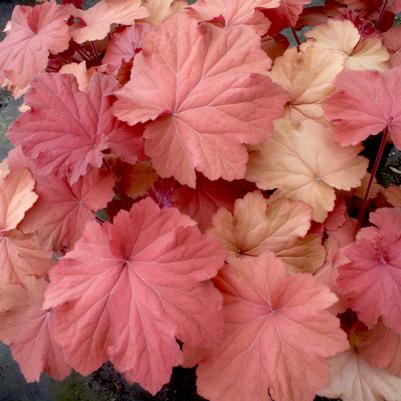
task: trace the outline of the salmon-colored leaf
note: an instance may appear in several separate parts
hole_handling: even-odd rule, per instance
[[[14,85],[20,88],[26,87],[30,82],[34,75],[45,70],[48,62],[49,53],[56,54],[67,49],[70,38],[66,21],[69,15],[66,9],[62,6],[57,5],[54,0],[51,0],[35,7],[23,6],[16,6],[14,10],[10,25],[11,27],[6,37],[0,44],[0,85],[4,83],[5,77]]]
[[[401,26],[396,26],[391,28],[383,34],[383,39],[384,43],[388,50],[390,54],[390,67],[396,67],[401,65]]]
[[[225,26],[242,25],[252,26],[260,35],[266,34],[270,25],[269,21],[259,10],[274,9],[280,6],[280,0],[199,0],[194,4],[190,8],[192,14],[204,21],[210,21],[221,16],[223,18]]]
[[[135,20],[143,18],[148,16],[148,11],[142,4],[141,0],[100,0],[97,4],[86,10],[71,8],[71,12],[75,17],[79,17],[84,22],[84,26],[80,26],[72,30],[72,36],[75,42],[82,43],[89,41],[100,40],[105,38],[109,32],[112,25],[114,24],[129,25],[133,24]]]
[[[35,183],[30,172],[26,169],[21,169],[9,173],[3,177],[0,177],[0,235],[17,227],[18,223],[23,219],[26,212],[31,208],[38,198],[37,194],[33,191]]]
[[[27,276],[32,276],[41,277],[45,276],[53,265],[52,257],[52,253],[42,248],[36,234],[23,234],[17,230],[13,230],[5,235],[0,236],[0,287],[4,287],[12,283],[24,283]]]
[[[55,307],[55,336],[62,348],[66,359],[79,373],[88,374],[101,366],[105,361],[110,360],[129,382],[137,382],[154,394],[169,380],[172,367],[181,363],[183,358],[176,338],[187,344],[209,347],[219,340],[222,328],[221,311],[221,296],[208,279],[212,278],[223,264],[225,252],[214,239],[201,234],[190,218],[171,208],[160,209],[149,197],[134,205],[130,212],[122,211],[115,217],[113,224],[88,223],[80,240],[50,274],[50,284],[46,293],[45,307]]]
[[[236,259],[234,265],[223,269],[215,282],[224,297],[223,313],[225,320],[224,341],[213,354],[199,364],[197,372],[197,387],[200,395],[212,401],[260,401],[268,399],[291,401],[311,401],[318,390],[328,382],[328,365],[324,359],[348,348],[348,344],[345,334],[339,327],[339,320],[326,311],[336,300],[336,296],[325,286],[318,284],[311,275],[303,273],[290,276],[286,273],[283,265],[270,251],[256,258]]]
[[[39,381],[40,375],[43,371],[55,379],[62,380],[70,374],[71,369],[66,363],[63,356],[61,348],[54,340],[51,332],[53,321],[52,316],[52,312],[42,309],[43,297],[43,292],[47,284],[45,279],[38,280],[33,278],[30,278],[25,280],[25,288],[18,285],[11,285],[7,288],[7,292],[13,292],[12,296],[18,299],[18,303],[14,307],[7,311],[0,313],[0,340],[10,346],[13,356],[18,363],[25,378],[29,382]]]
[[[262,74],[270,65],[270,60],[260,48],[260,37],[250,27],[235,27],[223,30],[211,25],[198,26],[197,20],[182,13],[177,13],[147,34],[140,54],[136,56],[131,79],[125,87],[117,92],[118,99],[114,106],[114,114],[131,125],[157,119],[145,128],[145,152],[152,160],[152,165],[162,178],[173,176],[182,184],[195,187],[196,178],[195,169],[211,180],[222,178],[228,180],[243,178],[248,157],[244,143],[257,143],[270,136],[273,120],[282,114],[282,108],[287,99],[286,92]]]
[[[62,249],[71,249],[82,233],[84,227],[87,222],[95,220],[95,212],[99,209],[104,208],[113,198],[114,179],[111,175],[92,168],[85,177],[81,177],[75,184],[70,185],[67,180],[52,175],[46,176],[37,176],[37,186],[36,190],[39,196],[39,200],[27,215],[23,222],[18,227],[25,232],[37,232],[42,248],[58,251]]]

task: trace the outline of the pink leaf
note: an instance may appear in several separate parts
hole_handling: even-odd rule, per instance
[[[61,177],[68,177],[71,184],[76,183],[80,176],[86,175],[89,166],[100,168],[103,158],[103,151],[109,149],[133,164],[141,150],[141,128],[130,127],[120,122],[112,115],[111,106],[114,100],[112,93],[119,87],[113,77],[97,74],[92,77],[87,92],[81,92],[74,77],[70,75],[58,74],[42,74],[34,79],[31,90],[25,97],[25,102],[33,109],[20,116],[8,132],[9,139],[16,145],[21,145],[25,155],[34,160],[37,168],[37,172],[43,175],[54,174]]]
[[[350,245],[343,251],[349,262],[339,268],[339,275],[337,282],[339,288],[346,298],[350,306],[358,315],[359,319],[372,328],[381,317],[385,325],[401,334],[401,255],[399,251],[401,244],[401,216],[400,209],[381,208],[370,215],[370,221],[377,227],[369,227],[361,230],[358,234],[356,243]]]
[[[110,65],[113,68],[119,68],[123,62],[128,62],[133,58],[137,51],[141,49],[144,36],[149,29],[149,25],[145,24],[136,24],[127,28],[122,32],[115,33],[108,44],[105,55],[102,61],[102,64]]]
[[[95,370],[109,358],[129,382],[137,382],[151,392],[156,393],[169,379],[172,367],[181,363],[183,358],[176,338],[190,345],[210,346],[219,340],[222,327],[220,311],[221,305],[221,296],[208,279],[214,276],[222,265],[225,257],[225,251],[211,238],[200,234],[191,219],[170,208],[160,210],[152,200],[148,198],[133,206],[130,212],[121,211],[114,219],[114,224],[87,223],[82,238],[50,274],[51,283],[46,294],[45,307],[57,307],[55,314],[55,332],[57,340],[62,346],[67,361],[81,374],[87,374]]]
[[[57,251],[61,248],[71,249],[82,233],[84,227],[87,222],[95,220],[95,213],[98,209],[105,208],[108,202],[112,200],[114,181],[113,176],[92,168],[86,176],[82,177],[74,184],[70,185],[67,180],[52,175],[46,176],[38,176],[36,190],[39,195],[39,199],[35,206],[26,217],[19,228],[26,232],[37,232],[40,238],[42,247]]]
[[[342,145],[358,144],[369,136],[378,134],[387,126],[396,147],[401,148],[401,87],[400,83],[401,77],[401,67],[391,69],[385,73],[374,71],[344,71],[338,75],[336,83],[338,91],[328,98],[323,105],[326,116],[335,126],[335,139]]]

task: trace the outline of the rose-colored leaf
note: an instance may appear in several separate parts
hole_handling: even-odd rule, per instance
[[[330,360],[330,383],[323,390],[319,391],[319,395],[331,398],[340,398],[344,401],[398,401],[401,393],[401,378],[394,376],[387,371],[375,368],[369,365],[363,358],[363,357],[354,351],[350,350],[336,356]]]
[[[236,27],[222,30],[213,25],[199,26],[197,21],[183,13],[178,13],[147,34],[140,54],[136,56],[131,79],[125,87],[117,92],[118,99],[114,106],[115,116],[131,125],[152,120],[158,120],[147,125],[145,132],[145,151],[159,175],[163,178],[173,176],[182,184],[195,187],[195,169],[213,181],[219,178],[230,180],[243,178],[248,157],[244,143],[257,143],[270,136],[273,120],[281,115],[283,105],[287,99],[286,93],[268,78],[261,75],[270,65],[270,60],[260,48],[260,37],[250,27]]]
[[[117,89],[118,85],[113,77],[95,73],[90,82],[87,92],[81,92],[74,77],[70,75],[58,74],[43,74],[34,79],[31,90],[25,97],[25,102],[33,109],[20,116],[8,132],[8,136],[15,145],[21,145],[25,155],[34,160],[38,173],[43,175],[54,174],[61,177],[68,177],[71,184],[76,183],[79,177],[86,174],[89,166],[100,168],[103,158],[103,151],[109,149],[133,164],[142,148],[141,137],[142,129],[136,127],[132,128],[119,121],[112,115],[111,106],[114,100],[112,93]]]
[[[177,188],[172,195],[172,204],[188,215],[197,222],[201,230],[207,229],[211,224],[213,215],[222,207],[232,211],[236,199],[242,197],[252,185],[244,181],[237,181],[230,183],[222,180],[210,181],[198,174],[197,183],[197,187],[194,189],[184,186]]]
[[[269,21],[259,10],[274,9],[280,6],[280,0],[199,0],[190,7],[191,14],[204,21],[210,21],[221,16],[223,18],[225,26],[242,25],[252,26],[260,35],[266,34],[270,25]]]
[[[281,31],[282,29],[290,26],[295,27],[299,17],[303,10],[304,5],[310,4],[312,0],[281,0],[279,8],[264,11],[264,13],[267,17],[272,23],[272,25],[269,31],[269,35],[274,35]]]
[[[324,102],[324,109],[326,117],[331,121],[335,128],[335,140],[344,145],[357,144],[370,136],[380,133],[387,126],[396,147],[401,148],[401,87],[399,83],[401,79],[401,66],[383,73],[375,71],[344,71],[338,76],[336,81],[337,91]]]
[[[380,324],[363,336],[361,347],[361,353],[366,360],[373,366],[384,369],[384,368],[388,368],[390,372],[397,376],[401,376],[401,335],[386,327],[381,322]]]
[[[57,251],[62,248],[71,249],[73,245],[80,236],[86,223],[95,219],[95,212],[99,209],[106,207],[107,203],[112,200],[114,180],[112,176],[92,168],[86,176],[82,177],[74,184],[70,185],[67,180],[52,175],[46,176],[38,176],[36,190],[39,195],[39,199],[35,205],[29,212],[19,228],[25,232],[37,232],[41,243],[42,247]]]
[[[141,161],[133,165],[124,164],[119,170],[119,174],[121,177],[121,185],[124,192],[131,198],[135,199],[146,194],[146,193],[158,179],[158,176],[155,171],[149,163],[145,161]]]
[[[80,373],[87,374],[99,368],[105,361],[110,360],[129,382],[137,382],[154,394],[169,380],[172,367],[181,363],[183,358],[176,337],[190,346],[198,345],[209,347],[220,339],[222,324],[220,312],[221,296],[209,281],[223,264],[225,253],[216,241],[209,237],[201,235],[191,219],[172,208],[160,209],[149,197],[134,205],[130,212],[122,211],[115,217],[113,225],[108,224],[87,223],[82,238],[50,274],[50,284],[46,294],[45,307],[57,307],[55,314],[55,333],[57,340],[62,346],[67,361]]]
[[[10,172],[4,177],[0,177],[0,235],[4,232],[11,230],[17,227],[18,223],[23,219],[26,212],[31,208],[38,198],[37,194],[33,191],[35,183],[30,172],[26,169],[19,169],[21,170]]]
[[[331,129],[311,120],[304,120],[300,122],[293,122],[279,119],[276,123],[276,129],[272,139],[259,146],[257,150],[251,154],[247,174],[248,179],[256,183],[259,188],[267,190],[278,188],[272,199],[286,198],[305,202],[313,208],[313,219],[319,222],[323,222],[334,207],[336,196],[334,189],[347,190],[359,186],[368,166],[368,160],[356,155],[363,149],[359,147],[342,147],[333,141]]]
[[[280,85],[289,92],[289,100],[286,109],[286,115],[293,120],[311,119],[318,120],[324,120],[324,115],[321,106],[321,102],[335,90],[335,78],[343,68],[343,58],[327,50],[322,50],[311,46],[302,52],[298,52],[297,48],[289,48],[283,55],[275,60],[272,70],[268,74],[274,82]]]
[[[134,56],[139,49],[141,49],[144,36],[149,29],[149,25],[141,23],[128,27],[122,32],[118,32],[114,34],[108,44],[105,55],[101,63],[111,66],[114,69],[119,68],[123,62],[129,62]]]
[[[328,368],[326,358],[348,348],[348,343],[344,332],[340,329],[338,320],[325,310],[337,300],[327,287],[316,283],[313,277],[305,273],[288,276],[281,262],[269,251],[256,258],[235,259],[235,266],[224,268],[215,282],[224,297],[223,313],[225,320],[225,330],[223,343],[213,355],[200,363],[197,372],[197,387],[200,395],[212,401],[260,401],[268,399],[292,401],[311,401],[318,390],[328,382]]]
[[[4,83],[4,78],[10,80],[12,84],[20,88],[26,87],[30,82],[34,75],[45,70],[48,62],[49,52],[56,54],[67,49],[70,38],[68,31],[68,27],[65,21],[68,17],[68,11],[62,6],[57,5],[55,1],[53,0],[34,7],[16,5],[11,21],[11,28],[6,37],[0,44],[0,85]]]
[[[390,53],[390,67],[396,67],[401,65],[401,25],[393,27],[383,34],[383,40],[385,45]]]
[[[346,298],[350,306],[358,315],[359,319],[371,327],[381,318],[386,326],[393,329],[401,334],[401,254],[399,250],[401,245],[401,216],[400,209],[392,208],[382,208],[370,214],[370,221],[374,226],[362,229],[358,234],[356,242],[348,246],[343,252],[350,262],[339,267],[339,275],[337,282],[340,290]]]
[[[109,32],[112,24],[131,25],[137,20],[148,16],[148,12],[146,8],[141,5],[141,0],[100,0],[97,4],[86,10],[72,8],[71,13],[76,17],[78,17],[84,21],[84,26],[76,28],[72,32],[72,36],[75,42],[82,43],[89,41],[100,40],[105,38]]]
[[[59,345],[55,343],[51,331],[52,323],[52,312],[44,310],[42,310],[43,294],[46,284],[44,279],[39,280],[32,278],[25,280],[26,287],[24,288],[18,285],[9,286],[7,290],[14,293],[14,297],[18,294],[20,303],[10,310],[5,312],[0,312],[0,340],[10,346],[14,358],[18,363],[25,378],[29,382],[39,381],[41,372],[44,372],[55,379],[61,380],[68,376],[71,369],[66,363],[63,357],[62,351]]]

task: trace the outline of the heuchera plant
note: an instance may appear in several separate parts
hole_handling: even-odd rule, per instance
[[[383,188],[375,179],[386,144],[391,142],[401,150],[401,29],[393,25],[401,1],[331,0],[311,3],[307,0],[200,0],[190,5],[181,0],[101,0],[85,11],[79,0],[57,3],[51,0],[33,6],[17,6],[5,30],[6,36],[0,44],[0,83],[23,101],[20,116],[7,132],[14,148],[0,166],[0,340],[9,346],[27,381],[37,381],[43,372],[60,381],[73,369],[86,376],[109,360],[129,383],[137,382],[154,395],[169,381],[173,366],[196,366],[198,394],[211,401],[309,401],[317,394],[349,401],[398,401],[401,396],[401,188],[394,186]],[[371,163],[361,153],[372,134],[382,136]]]

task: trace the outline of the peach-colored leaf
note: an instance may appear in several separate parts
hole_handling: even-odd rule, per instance
[[[13,298],[18,293],[19,303],[10,310],[0,313],[0,340],[10,346],[14,358],[18,363],[25,378],[28,382],[39,381],[40,375],[43,371],[56,380],[61,380],[68,376],[71,370],[64,360],[61,348],[55,343],[51,332],[52,322],[52,312],[44,310],[42,310],[43,292],[47,284],[44,279],[39,280],[30,278],[25,281],[26,287],[12,285],[7,288],[7,292],[13,292]]]
[[[149,15],[143,20],[153,26],[157,26],[165,20],[169,16],[182,10],[187,6],[187,2],[184,0],[144,0],[144,6],[147,8]]]
[[[342,147],[333,141],[331,129],[311,120],[304,120],[300,122],[293,122],[286,120],[278,120],[275,125],[276,129],[272,138],[257,148],[250,156],[248,167],[247,178],[256,183],[258,187],[265,190],[278,188],[272,199],[284,197],[305,202],[313,208],[313,219],[322,223],[326,218],[329,211],[333,210],[336,197],[334,189],[347,190],[359,186],[368,166],[368,160],[356,155],[363,149],[359,147]]]
[[[286,115],[290,118],[296,120],[301,120],[307,118],[317,120],[324,120],[324,115],[320,103],[335,91],[335,78],[343,68],[343,57],[337,55],[331,51],[319,49],[312,46],[299,53],[296,47],[290,48],[280,57],[275,60],[272,70],[268,74],[274,82],[280,85],[289,92],[289,101],[286,107]]]
[[[212,401],[263,401],[269,399],[292,401],[311,401],[318,390],[328,382],[328,366],[325,358],[349,348],[345,333],[340,329],[339,320],[326,311],[336,300],[336,296],[325,286],[318,284],[311,275],[304,273],[289,276],[280,260],[268,251],[257,258],[236,259],[233,266],[225,267],[214,282],[224,296],[223,312],[225,320],[225,329],[223,342],[207,359],[200,362],[197,372],[197,387],[200,395]]]
[[[400,209],[392,208],[381,208],[370,214],[370,222],[375,225],[361,230],[358,234],[356,242],[345,248],[344,253],[349,262],[339,268],[339,276],[337,280],[338,287],[347,300],[349,305],[358,315],[359,319],[370,327],[374,326],[381,317],[386,326],[393,329],[401,334],[401,255],[399,251],[401,244],[401,214]]]
[[[52,257],[52,253],[45,250],[40,247],[40,242],[35,234],[23,234],[16,229],[4,235],[0,236],[0,287],[4,287],[12,283],[24,283],[26,276],[32,276],[41,277],[45,276],[53,265]]]
[[[114,180],[112,176],[96,169],[91,169],[86,176],[82,177],[74,184],[70,185],[67,180],[52,175],[46,176],[38,176],[36,190],[39,195],[39,199],[19,227],[25,232],[37,232],[41,243],[42,247],[57,251],[63,248],[71,249],[82,233],[84,227],[87,222],[95,220],[95,213],[98,209],[105,208],[112,199]]]
[[[11,21],[11,29],[7,32],[7,36],[0,44],[0,85],[4,83],[4,78],[6,78],[14,85],[19,88],[23,88],[27,86],[34,75],[45,70],[48,62],[49,52],[56,54],[67,49],[70,38],[68,31],[68,27],[65,21],[69,15],[66,9],[62,6],[57,5],[55,1],[53,0],[34,7],[16,5]]]
[[[288,95],[277,85],[273,84],[269,78],[261,75],[270,65],[270,60],[260,48],[260,37],[250,27],[234,27],[230,29],[219,29],[213,25],[199,26],[197,20],[182,13],[177,13],[147,34],[140,54],[135,59],[131,80],[117,94],[118,99],[114,106],[114,113],[120,119],[132,125],[151,120],[157,120],[148,124],[145,130],[145,152],[152,160],[152,165],[162,178],[173,176],[182,184],[195,187],[196,178],[195,169],[211,180],[222,178],[230,180],[243,178],[248,157],[244,143],[257,143],[270,136],[273,120],[281,115]]]
[[[330,96],[323,105],[326,117],[331,121],[335,128],[335,140],[344,145],[357,144],[370,136],[380,133],[387,126],[396,147],[401,148],[401,87],[399,83],[401,79],[401,66],[382,73],[375,71],[343,71],[336,79],[337,92]]]
[[[330,383],[323,389],[319,391],[319,395],[331,398],[340,398],[344,401],[398,401],[401,393],[401,378],[395,376],[385,370],[372,367],[364,360],[362,356],[352,350],[348,350],[334,357],[329,361],[330,365]]]
[[[86,68],[86,63],[87,62],[83,61],[79,63],[72,63],[63,65],[59,71],[60,74],[69,74],[73,75],[76,79],[78,84],[79,89],[84,92],[87,90],[89,83],[89,76],[88,72]]]
[[[23,219],[25,214],[33,205],[36,201],[38,197],[34,190],[35,183],[30,172],[26,169],[22,169],[11,172],[4,177],[0,177],[0,235],[4,232],[11,230],[17,227],[18,223]]]
[[[198,345],[208,347],[219,341],[222,328],[221,309],[221,296],[208,279],[214,277],[224,261],[225,253],[222,247],[213,239],[200,233],[191,219],[172,208],[160,209],[149,197],[133,205],[130,212],[120,211],[111,224],[87,223],[81,238],[74,247],[50,273],[50,284],[46,293],[45,307],[57,307],[55,314],[55,337],[62,346],[65,358],[78,372],[85,375],[97,369],[109,359],[129,382],[137,382],[154,395],[168,381],[173,367],[182,363],[183,356],[176,338],[191,346]]]
[[[324,250],[319,241],[312,240],[315,247],[312,252],[321,253],[317,260],[312,258],[304,265],[300,265],[298,257],[302,255],[304,262],[308,260],[307,250],[313,250],[307,246],[309,238],[302,244],[298,240],[306,235],[311,223],[311,208],[302,202],[290,201],[285,199],[275,202],[269,206],[267,201],[260,191],[248,193],[243,199],[236,200],[233,212],[223,208],[219,209],[213,218],[213,224],[208,233],[217,238],[227,250],[230,257],[241,256],[258,256],[268,250],[272,251],[278,256],[282,256],[289,271],[313,271],[322,265],[324,260]]]
[[[148,11],[142,4],[141,0],[101,0],[96,4],[87,10],[83,10],[72,7],[71,11],[74,16],[80,18],[85,22],[85,26],[79,27],[72,30],[72,36],[75,42],[82,43],[89,41],[100,40],[105,38],[109,32],[112,24],[131,25],[138,19],[144,18],[148,16]]]
[[[375,70],[382,71],[388,69],[388,65],[389,55],[380,38],[374,37],[369,37],[361,40],[361,36],[356,26],[349,20],[339,20],[329,19],[326,24],[320,25],[305,33],[305,37],[309,40],[300,47],[303,49],[312,46],[322,50],[330,50],[334,52],[333,58],[338,56],[343,58],[345,67],[352,70]]]
[[[397,207],[401,207],[401,188],[400,186],[390,185],[389,187],[381,189],[388,202],[393,206]]]
[[[270,24],[269,20],[259,11],[261,10],[278,8],[280,4],[280,0],[198,0],[196,3],[190,6],[191,14],[204,21],[209,21],[221,16],[224,20],[225,26],[242,25],[252,26],[260,35],[266,34]]]
[[[114,101],[113,92],[119,87],[114,77],[97,73],[92,77],[86,92],[81,92],[75,79],[72,75],[56,74],[41,74],[34,79],[31,90],[25,97],[25,101],[33,109],[22,114],[8,131],[8,136],[15,145],[21,145],[25,155],[34,161],[38,173],[44,175],[54,174],[60,177],[68,177],[70,184],[76,183],[80,177],[86,174],[90,166],[99,168],[102,164],[104,152],[107,148],[128,162],[135,163],[138,155],[142,150],[142,129],[122,123],[113,116],[111,106]]]

